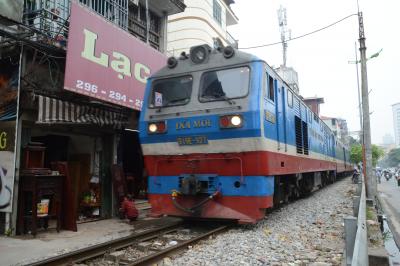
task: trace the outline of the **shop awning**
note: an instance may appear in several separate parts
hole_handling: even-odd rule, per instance
[[[53,98],[43,96],[39,96],[39,110],[37,123],[44,124],[74,124],[108,126],[118,129],[123,128],[127,123],[128,119],[127,114],[123,113],[124,112],[111,111],[105,108],[94,107],[77,104]]]

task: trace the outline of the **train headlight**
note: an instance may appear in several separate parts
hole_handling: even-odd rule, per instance
[[[241,117],[236,115],[234,116],[232,116],[230,120],[231,124],[236,127],[241,125],[242,121]]]
[[[209,45],[205,44],[203,45],[201,45],[193,47],[190,48],[190,58],[193,63],[198,64],[199,64],[207,62],[209,55],[211,51],[211,47]]]
[[[148,128],[149,132],[154,133],[157,131],[157,125],[153,123],[151,124],[149,124]]]
[[[150,134],[154,134],[165,133],[167,131],[166,122],[164,121],[160,121],[156,122],[152,122],[148,124],[148,133]]]
[[[243,126],[243,119],[242,115],[238,115],[226,115],[220,116],[219,121],[220,128],[224,129],[227,128],[239,128]]]

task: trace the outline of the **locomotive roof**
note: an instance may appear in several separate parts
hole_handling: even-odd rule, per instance
[[[178,59],[178,63],[175,68],[170,68],[167,66],[164,67],[157,72],[152,75],[151,78],[155,78],[164,77],[172,75],[188,73],[198,71],[202,71],[214,68],[232,66],[244,64],[257,61],[264,62],[264,61],[255,56],[251,54],[240,51],[235,48],[235,53],[233,57],[229,58],[224,58],[223,53],[216,50],[212,50],[209,55],[208,61],[205,63],[197,64],[193,63],[190,59],[189,53],[185,59]]]

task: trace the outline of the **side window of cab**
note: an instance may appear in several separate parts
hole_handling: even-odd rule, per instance
[[[275,86],[276,80],[266,72],[265,76],[264,85],[264,98],[267,99],[268,99],[273,102],[275,101]]]

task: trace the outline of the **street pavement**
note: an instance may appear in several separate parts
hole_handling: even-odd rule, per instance
[[[378,190],[381,201],[382,206],[391,226],[391,228],[395,242],[397,243],[397,246],[400,246],[400,188],[397,184],[397,181],[394,177],[387,181],[383,176],[381,182],[378,186]]]

